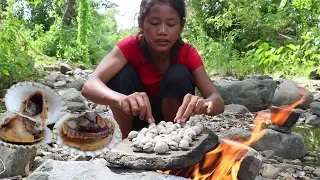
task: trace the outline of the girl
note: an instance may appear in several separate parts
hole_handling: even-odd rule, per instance
[[[224,112],[224,103],[218,92],[205,71],[202,60],[195,48],[191,45],[182,41],[181,36],[185,23],[186,8],[184,0],[142,0],[140,6],[140,12],[138,20],[139,28],[140,32],[135,36],[130,36],[125,38],[118,42],[111,52],[102,60],[84,86],[81,93],[88,99],[95,103],[109,105],[115,118],[119,125],[124,139],[131,130],[139,130],[151,123],[157,123],[163,120],[181,123],[186,122],[190,116],[197,114],[205,114],[213,116]],[[195,87],[197,87],[204,99],[195,95]]]

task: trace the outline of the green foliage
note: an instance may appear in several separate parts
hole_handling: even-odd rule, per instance
[[[320,65],[320,53],[319,49],[320,39],[320,31],[315,32],[308,32],[303,35],[299,44],[289,44],[282,46],[278,48],[270,46],[267,42],[259,42],[259,41],[249,44],[248,47],[251,46],[256,47],[247,52],[244,58],[248,63],[257,67],[263,72],[266,73],[281,72],[287,75],[298,75],[307,76],[311,69],[315,67]]]
[[[37,77],[37,73],[34,68],[34,62],[28,52],[30,49],[28,48],[29,44],[27,39],[25,38],[25,34],[21,34],[24,30],[24,29],[20,21],[11,17],[11,12],[9,11],[5,13],[7,18],[0,22],[0,65],[0,88],[7,88],[14,83],[24,80],[33,79],[31,78]]]
[[[50,57],[55,57],[59,59],[66,59],[67,61],[76,62],[81,62],[82,58],[82,50],[78,45],[77,41],[76,40],[77,35],[77,31],[76,27],[66,28],[64,28],[62,24],[58,21],[57,21],[50,27],[49,31],[43,32],[41,26],[36,26],[34,33],[34,35],[36,39],[34,42],[34,46],[37,47],[37,50]]]
[[[0,102],[0,114],[3,113],[7,112],[6,111],[6,107],[5,104]]]
[[[35,70],[34,66],[49,65],[61,61],[82,64],[88,67],[92,64],[97,64],[113,47],[116,42],[125,34],[130,33],[127,31],[121,32],[117,32],[117,25],[114,16],[117,12],[113,10],[114,4],[106,0],[101,1],[91,0],[85,0],[78,2],[72,11],[69,25],[63,26],[61,21],[66,5],[66,1],[62,0],[6,0],[0,2],[0,88],[7,88],[16,82],[36,79],[42,75]],[[98,13],[98,8],[106,11],[103,13]]]
[[[294,126],[293,131],[302,135],[303,136],[305,145],[310,152],[315,152],[316,156],[314,160],[306,160],[306,164],[313,167],[318,167],[320,164],[320,155],[319,157],[320,151],[320,128],[301,127],[295,127]]]
[[[77,40],[78,42],[82,53],[83,51],[83,60],[86,64],[89,60],[88,47],[88,39],[89,23],[90,13],[89,4],[88,0],[80,0],[79,2],[78,15],[77,19],[78,23],[78,33]]]
[[[92,7],[88,9],[90,9],[90,19],[85,26],[81,26],[88,29],[84,32],[89,34],[86,36],[87,40],[85,40],[86,46],[82,45],[78,39],[79,32],[79,28],[76,23],[75,25],[71,23],[71,24],[67,26],[63,26],[61,22],[61,17],[55,15],[55,22],[51,26],[48,31],[44,31],[42,25],[36,25],[32,33],[35,39],[33,43],[37,50],[47,56],[55,58],[73,63],[84,64],[88,66],[91,64],[97,64],[113,47],[116,42],[120,36],[116,31],[117,28],[115,19],[114,18],[114,14],[117,12],[113,10],[107,10],[103,13],[98,13],[97,10]],[[85,54],[88,54],[89,61],[85,60]],[[88,49],[88,53],[86,52],[86,48]],[[39,62],[41,64],[41,58]]]
[[[229,1],[221,0],[207,0],[201,1],[193,0],[189,0],[189,14],[185,37],[188,41],[193,43],[200,51],[206,62],[207,67],[222,75],[234,75],[232,74],[244,75],[254,73],[265,73],[270,74],[279,73],[287,75],[306,75],[310,69],[319,66],[319,50],[318,50],[320,14],[320,1],[316,0],[295,0],[291,1],[283,0],[233,0]]]
[[[101,61],[106,54],[112,49],[121,36],[120,35],[116,33],[117,26],[116,21],[113,15],[117,12],[113,10],[107,10],[102,14],[100,14],[95,11],[90,12],[93,14],[90,24],[91,30],[89,33],[88,43],[89,45],[90,63],[92,64],[96,64]]]
[[[6,10],[8,5],[6,1],[0,1],[0,11],[5,11]],[[1,19],[1,18],[0,17],[0,19]]]

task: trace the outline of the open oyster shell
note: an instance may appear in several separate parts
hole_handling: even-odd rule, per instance
[[[13,148],[31,148],[40,146],[49,143],[53,142],[53,132],[49,128],[45,126],[41,123],[37,123],[32,121],[27,118],[11,112],[7,112],[0,116],[0,145],[1,145]]]
[[[108,116],[103,113],[95,113],[91,114],[86,112],[85,114],[77,115],[68,113],[57,121],[53,129],[54,137],[58,145],[62,147],[69,152],[74,155],[88,156],[95,157],[108,152],[122,139],[122,135],[119,126],[112,116]],[[87,118],[85,120],[81,118]]]
[[[12,86],[8,89],[4,99],[6,107],[8,112],[16,113],[22,116],[27,117],[31,120],[37,122],[43,122],[47,125],[55,123],[63,114],[67,108],[66,104],[62,97],[59,94],[49,87],[39,83],[33,82],[21,82]]]

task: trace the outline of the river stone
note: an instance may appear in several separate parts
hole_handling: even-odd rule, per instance
[[[192,166],[201,160],[205,154],[211,150],[215,149],[218,145],[218,136],[212,131],[207,128],[204,128],[201,134],[197,138],[197,140],[193,141],[193,146],[187,151],[169,151],[168,153],[159,155],[155,153],[135,152],[131,149],[131,142],[127,138],[118,143],[112,150],[107,153],[105,158],[108,162],[114,166],[125,167],[133,169],[144,170],[157,170],[176,169],[187,168]]]
[[[31,174],[28,178],[28,180],[89,180],[130,180],[134,179],[145,180],[186,180],[186,178],[158,173],[154,171],[142,171],[126,169],[107,167],[103,165],[97,164],[93,162],[83,161],[58,161],[50,159],[46,161]]]
[[[303,109],[307,109],[310,107],[310,103],[314,102],[314,97],[312,93],[308,90],[304,88],[301,88],[295,81],[287,79],[283,79],[277,88],[274,93],[274,96],[272,100],[272,104],[275,106],[289,105],[299,101],[303,96],[304,100],[298,107],[300,107]]]
[[[277,87],[276,82],[270,79],[259,80],[253,79],[248,79],[241,81],[216,81],[214,82],[223,100],[225,105],[232,104],[239,104],[248,107],[249,111],[254,112],[262,110],[266,108],[266,106],[270,105],[275,91]]]
[[[12,148],[4,146],[0,146],[0,159],[3,163],[0,163],[0,172],[3,172],[0,174],[0,178],[6,178],[16,176],[28,176],[29,174],[35,158],[37,149],[35,148]],[[4,168],[3,166],[4,163]]]
[[[251,147],[258,151],[272,150],[276,153],[273,155],[287,159],[296,159],[300,158],[304,156],[308,153],[308,151],[304,143],[304,141],[303,136],[297,133],[293,132],[289,133],[291,134],[283,133],[270,129],[266,129],[265,128],[263,137],[251,145]]]

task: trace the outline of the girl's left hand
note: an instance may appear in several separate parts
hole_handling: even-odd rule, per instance
[[[186,94],[183,100],[183,102],[181,106],[179,107],[175,117],[174,122],[181,123],[182,123],[186,122],[188,118],[192,115],[201,114],[210,114],[213,110],[213,102],[211,101],[206,102],[205,100],[197,96],[195,96],[191,94]]]

